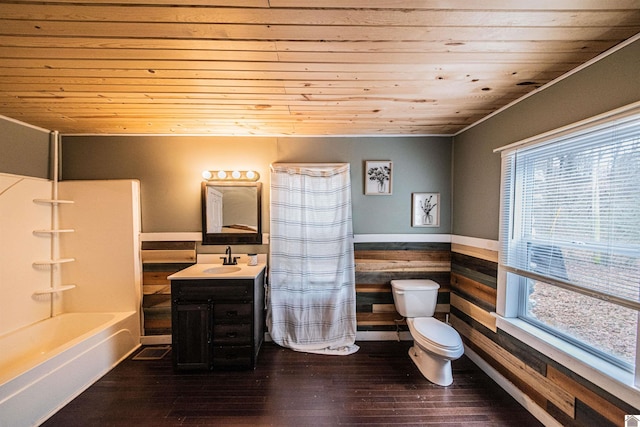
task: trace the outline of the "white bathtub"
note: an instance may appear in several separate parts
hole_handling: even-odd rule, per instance
[[[112,313],[72,313],[60,315],[37,323],[0,337],[0,427],[10,427],[39,425],[97,380],[133,351],[139,347],[139,320],[136,312],[116,312]]]

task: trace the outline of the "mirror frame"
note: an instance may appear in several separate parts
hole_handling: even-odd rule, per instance
[[[262,184],[259,182],[243,182],[221,181],[202,181],[202,197],[201,201],[202,207],[202,245],[229,244],[262,244],[262,217],[261,196]],[[207,233],[207,208],[206,204],[207,198],[207,185],[225,187],[255,187],[256,191],[257,233]]]

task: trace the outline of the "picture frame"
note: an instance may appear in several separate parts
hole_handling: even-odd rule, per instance
[[[412,193],[412,227],[440,227],[440,193],[434,192],[428,193]]]
[[[375,161],[365,161],[364,178],[364,190],[365,195],[391,195],[392,193],[393,170],[392,165],[392,161],[386,160],[377,160]]]

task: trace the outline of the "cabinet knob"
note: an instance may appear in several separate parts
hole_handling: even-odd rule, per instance
[[[233,311],[227,311],[227,317],[237,317],[238,313],[236,310],[231,310]]]
[[[229,332],[228,334],[227,332],[227,337],[230,338],[236,338],[238,334],[236,333],[238,332]]]

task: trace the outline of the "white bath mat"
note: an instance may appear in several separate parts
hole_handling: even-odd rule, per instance
[[[155,347],[147,347],[143,348],[140,352],[133,357],[132,360],[160,360],[170,351],[171,347],[167,346]]]

